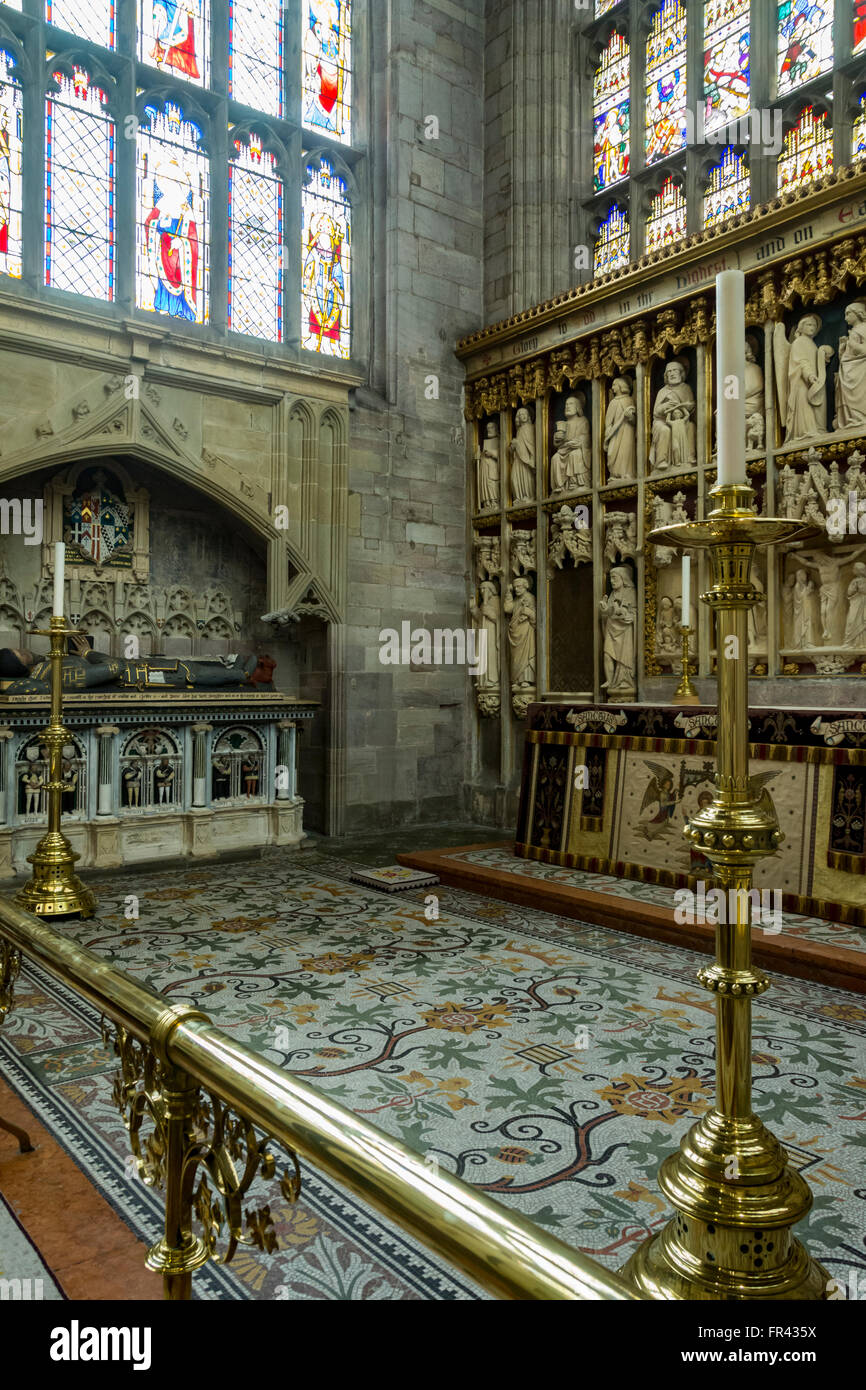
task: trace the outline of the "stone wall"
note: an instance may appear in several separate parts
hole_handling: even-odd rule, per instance
[[[385,122],[385,165],[374,240],[375,302],[382,307],[369,390],[356,392],[350,419],[348,604],[345,658],[346,776],[346,830],[460,818],[468,754],[467,727],[468,678],[463,666],[381,665],[379,633],[409,620],[413,629],[466,627],[466,502],[461,368],[452,350],[456,337],[481,321],[484,0],[456,5],[447,0],[411,4],[395,0],[389,7],[390,51],[374,76],[374,118]]]

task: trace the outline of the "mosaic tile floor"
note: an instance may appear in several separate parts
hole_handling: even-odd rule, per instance
[[[200,1005],[223,1028],[441,1164],[614,1268],[668,1215],[654,1178],[660,1161],[711,1102],[713,1083],[713,1004],[693,979],[699,958],[692,952],[444,887],[437,888],[438,919],[420,891],[390,897],[349,882],[352,865],[393,862],[400,836],[377,850],[326,846],[246,863],[94,881],[101,902],[98,919],[66,926],[75,938],[177,1003]],[[755,1110],[777,1133],[815,1190],[815,1206],[799,1231],[835,1276],[866,1269],[866,1000],[779,975],[754,1009]],[[467,1299],[479,1293],[376,1215],[306,1168],[303,1197],[295,1209],[271,1202],[282,1249],[273,1257],[244,1249],[229,1270],[208,1268],[195,1276],[198,1298]],[[134,1177],[110,1093],[114,1064],[101,1047],[93,1011],[32,970],[21,980],[18,1006],[0,1035],[2,1071],[142,1237],[153,1241],[159,1229],[159,1200]],[[124,918],[130,893],[138,897],[139,919]]]
[[[675,908],[675,888],[567,868],[530,859],[517,858],[507,847],[498,848],[486,848],[454,851],[451,858],[497,871],[594,892],[650,903],[657,906]],[[866,930],[821,918],[784,911],[782,931],[787,936],[801,936],[814,942],[866,952]]]

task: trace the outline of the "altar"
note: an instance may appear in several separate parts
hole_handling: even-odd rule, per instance
[[[63,717],[71,739],[63,751],[63,831],[80,857],[79,868],[105,868],[178,858],[208,858],[236,850],[252,850],[269,845],[299,846],[303,839],[303,801],[297,794],[297,734],[319,706],[282,693],[249,689],[139,691],[107,689],[65,695]],[[27,856],[34,850],[46,827],[46,751],[41,740],[49,715],[49,696],[37,694],[0,695],[0,880],[28,872]]]
[[[529,706],[515,847],[517,857],[681,888],[711,877],[711,866],[683,838],[684,823],[714,795],[716,708],[712,706],[540,703]],[[749,710],[750,773],[772,796],[785,837],[775,854],[758,861],[753,879],[757,889],[781,890],[785,910],[866,926],[866,716],[842,710],[755,707]]]

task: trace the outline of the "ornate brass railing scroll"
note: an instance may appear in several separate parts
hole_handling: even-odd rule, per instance
[[[256,1174],[269,1179],[276,1171],[270,1144],[275,1141],[291,1154],[291,1168],[280,1184],[284,1199],[296,1200],[300,1185],[299,1156],[346,1188],[498,1298],[555,1300],[639,1299],[646,1296],[591,1259],[446,1171],[433,1171],[417,1153],[303,1081],[288,1074],[222,1032],[195,1008],[167,1006],[165,999],[7,899],[0,897],[0,950],[22,953],[90,1002],[113,1026],[121,1064],[114,1093],[129,1133],[135,1165],[143,1180],[166,1192],[164,1236],[148,1254],[147,1265],[162,1272],[166,1299],[189,1298],[192,1273],[210,1258],[228,1259],[241,1241],[269,1253],[277,1244],[269,1207],[243,1212],[244,1198]]]

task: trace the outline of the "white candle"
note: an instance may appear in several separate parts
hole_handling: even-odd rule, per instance
[[[54,576],[53,615],[62,618],[64,614],[64,581],[65,559],[65,544],[58,541],[55,545]]]
[[[717,275],[716,282],[716,355],[718,484],[723,485],[746,484],[745,443],[745,300],[744,275],[740,270],[726,270]]]
[[[690,555],[684,554],[682,560],[682,594],[681,623],[685,626],[690,626]]]

